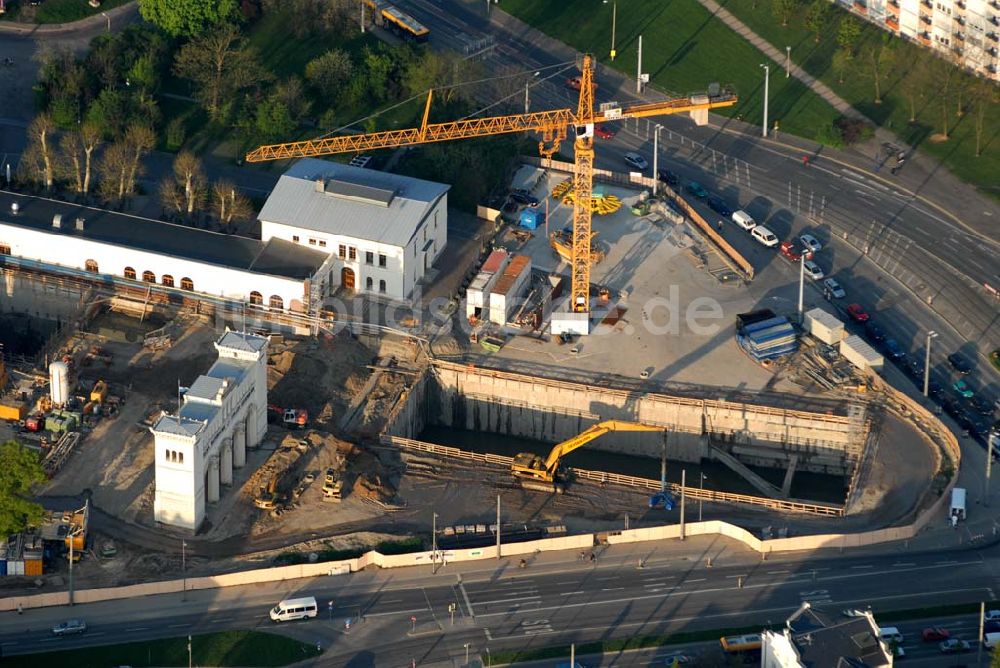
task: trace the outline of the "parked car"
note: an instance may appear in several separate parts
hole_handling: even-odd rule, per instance
[[[962,374],[968,374],[973,370],[973,366],[964,356],[959,353],[952,353],[946,358],[954,370]]]
[[[923,629],[921,636],[923,641],[927,642],[948,640],[950,637],[950,633],[947,629],[940,627],[931,627]]]
[[[850,318],[856,322],[860,323],[864,323],[868,321],[870,317],[869,315],[860,304],[852,303],[847,306],[847,312]]]
[[[731,216],[732,210],[722,196],[714,195],[709,195],[707,199],[707,203],[710,208],[721,215],[727,217]]]
[[[606,125],[602,124],[596,124],[594,129],[594,133],[596,137],[603,139],[612,139],[616,133],[613,129]]]
[[[928,384],[928,395],[936,400],[940,401],[944,396],[944,387],[939,383],[935,380],[931,379]]]
[[[1000,622],[1000,609],[992,609],[985,612],[984,619],[992,622]]]
[[[917,355],[911,359],[904,369],[907,374],[922,388],[924,377],[925,368],[923,358],[921,355]]]
[[[53,635],[58,636],[74,635],[83,633],[87,630],[87,626],[84,620],[80,619],[70,619],[53,626],[51,630]]]
[[[817,252],[822,249],[822,245],[815,236],[808,234],[802,234],[799,238],[803,246],[813,252]]]
[[[976,394],[972,388],[964,379],[960,378],[953,383],[953,388],[962,398],[971,399]]]
[[[751,237],[766,247],[773,247],[779,245],[779,239],[774,233],[767,228],[761,225],[757,225],[750,231]]]
[[[977,412],[985,416],[992,416],[994,412],[995,402],[978,394],[977,396],[973,397],[970,403]]]
[[[824,280],[823,284],[825,292],[832,298],[839,299],[846,297],[846,293],[837,280],[831,277]]]
[[[535,207],[541,203],[538,198],[531,194],[531,192],[525,189],[517,188],[519,189],[512,189],[510,193],[510,198],[515,202],[519,204]]]
[[[984,448],[987,447],[990,432],[992,428],[992,419],[981,415],[973,414],[970,418],[971,425],[969,430],[971,436],[981,444]],[[994,460],[997,454],[994,450]]]
[[[805,260],[803,268],[804,274],[810,278],[810,279],[818,281],[824,278],[824,272],[813,260]]]
[[[941,652],[947,654],[965,652],[971,650],[971,644],[963,639],[953,638],[940,643],[939,648]]]
[[[645,170],[648,166],[646,159],[636,152],[626,152],[624,155],[624,159],[627,164],[637,170]]]
[[[880,344],[885,340],[886,336],[884,330],[873,321],[869,320],[865,325],[865,335],[869,341],[875,344]]]
[[[657,178],[661,181],[666,183],[671,186],[675,186],[679,184],[680,180],[678,175],[670,170],[661,168],[657,170]]]
[[[702,185],[695,181],[689,181],[686,187],[687,192],[691,194],[700,199],[704,199],[708,197],[708,193]]]
[[[888,357],[895,361],[905,360],[907,354],[898,341],[892,338],[887,338],[883,344]]]
[[[782,241],[779,247],[779,251],[781,255],[793,263],[797,263],[802,259],[801,251],[792,241]]]
[[[579,92],[582,88],[582,82],[580,76],[575,76],[566,80],[566,86],[571,89]],[[592,80],[592,91],[596,91],[598,87],[598,84]]]

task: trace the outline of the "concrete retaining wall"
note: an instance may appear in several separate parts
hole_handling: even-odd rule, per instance
[[[756,458],[754,462],[774,465],[796,454],[800,458],[798,466],[801,470],[850,473],[861,455],[864,440],[852,432],[849,417],[768,407],[742,403],[626,391],[577,383],[560,382],[498,371],[437,362],[432,366],[433,384],[428,418],[432,422],[469,430],[501,433],[550,442],[559,442],[577,434],[600,419],[619,419],[664,426],[669,433],[671,459],[696,462],[708,455],[707,440],[701,437],[707,433],[714,443],[754,448],[746,454]],[[659,434],[610,433],[590,446],[596,449],[659,458],[663,439]]]

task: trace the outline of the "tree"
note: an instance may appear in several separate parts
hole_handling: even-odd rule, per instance
[[[796,8],[797,4],[797,0],[772,0],[772,12],[776,18],[780,20],[782,27],[787,27],[788,23]]]
[[[423,53],[419,59],[413,61],[407,68],[405,72],[405,85],[411,96],[423,93],[430,89],[435,89],[435,97],[447,103],[453,100],[457,91],[455,84],[465,78],[466,62],[448,53],[439,53],[428,50]],[[520,80],[513,82],[520,88],[522,84]]]
[[[833,54],[832,67],[834,73],[837,78],[838,83],[843,84],[850,69],[852,64],[850,53],[843,49],[839,49]]]
[[[372,49],[366,46],[363,52],[363,60],[367,74],[368,92],[378,103],[388,99],[390,77],[394,67],[394,61],[386,51]]]
[[[249,46],[234,25],[224,25],[210,33],[197,37],[180,49],[174,61],[174,73],[178,76],[192,81],[196,88],[196,96],[214,120],[218,120],[221,101],[233,98],[241,91],[264,81],[270,76],[259,64],[255,50]]]
[[[128,179],[131,165],[131,152],[128,146],[121,140],[110,145],[102,154],[99,168],[100,178],[100,191],[103,197],[110,202],[120,202],[131,189]]]
[[[37,115],[28,128],[28,140],[35,148],[42,165],[42,183],[46,189],[50,189],[54,183],[54,166],[55,162],[54,149],[55,144],[53,135],[55,130],[55,126],[50,115],[46,113]]]
[[[864,58],[868,67],[868,71],[872,78],[874,86],[874,104],[882,104],[881,92],[882,88],[882,80],[893,67],[896,59],[896,45],[892,35],[884,34],[871,42],[864,48]]]
[[[133,123],[127,130],[123,140],[128,152],[128,169],[125,194],[133,194],[137,178],[140,174],[141,166],[141,159],[156,146],[156,134],[152,127],[138,123]]]
[[[976,144],[975,155],[978,157],[982,155],[982,143],[985,125],[985,120],[1000,102],[1000,90],[997,85],[984,77],[976,81],[971,92],[972,98],[974,127]],[[995,655],[1000,657],[1000,651]]]
[[[941,112],[941,134],[944,139],[948,139],[950,135],[950,112],[952,101],[952,88],[958,69],[949,62],[935,57],[931,62],[931,76],[933,81],[939,85],[936,94]]]
[[[804,21],[808,30],[813,33],[815,42],[819,44],[822,34],[829,23],[831,12],[831,4],[825,0],[813,0],[807,11]]]
[[[917,102],[924,97],[929,83],[930,71],[930,63],[928,59],[933,57],[923,49],[916,49],[912,55],[913,59],[908,70],[900,81],[900,90],[907,101],[909,109],[909,123],[915,123],[917,119]]]
[[[97,99],[93,101],[86,113],[86,121],[102,129],[106,139],[117,139],[123,135],[129,116],[128,100],[121,91],[109,89],[101,90],[101,92]]]
[[[256,138],[261,142],[271,142],[287,139],[295,129],[297,125],[286,105],[274,95],[270,95],[257,106],[254,119],[254,129]]]
[[[301,79],[294,75],[277,84],[272,96],[286,106],[293,121],[297,124],[310,113],[311,104],[307,96]]]
[[[235,220],[243,220],[249,218],[253,212],[249,199],[239,192],[231,181],[221,180],[213,185],[212,191],[213,211],[223,225],[228,226]]]
[[[857,19],[849,15],[841,19],[838,29],[837,40],[838,46],[847,54],[848,58],[852,58],[854,48],[861,34],[861,26]]]
[[[343,85],[350,80],[354,70],[354,66],[349,55],[345,51],[338,49],[333,49],[312,60],[306,65],[305,76],[308,82],[324,100],[331,102],[337,99],[342,92]]]
[[[181,151],[174,160],[173,166],[174,176],[180,191],[183,195],[184,210],[188,215],[192,215],[204,197],[206,180],[200,160],[190,151]]]
[[[139,0],[140,13],[145,20],[161,28],[173,37],[198,35],[215,26],[237,18],[239,11],[239,3],[235,0]]]
[[[38,525],[43,517],[43,507],[29,499],[32,488],[45,482],[46,476],[36,453],[14,441],[9,441],[0,445],[0,461],[4,462],[0,470],[0,535],[5,536],[22,531],[29,526]]]

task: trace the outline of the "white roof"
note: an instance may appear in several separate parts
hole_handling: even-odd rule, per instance
[[[404,176],[315,159],[302,159],[296,163],[281,177],[269,196],[259,215],[261,221],[286,225],[314,231],[405,247],[435,205],[449,190],[450,186]],[[323,189],[317,187],[320,180]]]
[[[154,432],[168,433],[181,436],[194,437],[205,425],[203,422],[176,416],[164,414],[156,422],[153,427]]]
[[[843,327],[843,322],[833,315],[826,311],[818,307],[817,307],[805,312],[805,316],[822,324],[831,329],[835,328],[839,326]]]
[[[264,348],[268,342],[268,338],[253,334],[234,331],[228,331],[217,341],[217,346],[247,352],[258,352]]]

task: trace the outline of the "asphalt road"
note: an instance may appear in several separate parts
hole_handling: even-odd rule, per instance
[[[319,665],[396,665],[412,659],[419,665],[445,665],[464,654],[466,642],[474,653],[657,633],[780,623],[805,600],[827,611],[872,604],[874,611],[993,599],[999,552],[996,548],[965,552],[781,559],[762,561],[718,540],[693,539],[684,544],[642,544],[601,550],[596,565],[580,560],[575,552],[547,553],[530,558],[527,569],[518,569],[514,560],[445,566],[433,575],[430,566],[189,593],[186,602],[177,594],[63,608],[28,610],[22,616],[6,615],[0,623],[0,644],[7,655],[237,628],[272,628],[266,612],[279,599],[296,595],[316,595],[323,613],[315,620],[281,625],[280,630],[310,643],[319,641],[328,649]],[[70,616],[84,618],[89,632],[75,637],[53,638],[47,629]],[[713,568],[704,560],[715,554]],[[454,626],[448,610],[455,605]]]

